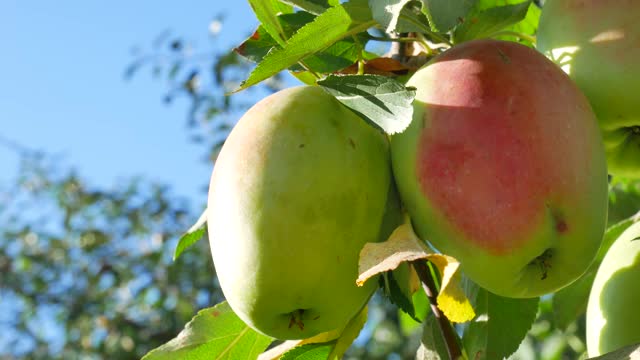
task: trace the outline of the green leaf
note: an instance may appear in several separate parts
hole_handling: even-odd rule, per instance
[[[444,33],[450,30],[463,20],[467,14],[473,7],[477,0],[423,0],[426,4],[428,16],[433,30]]]
[[[355,63],[358,59],[359,55],[363,49],[361,44],[363,44],[367,41],[364,41],[357,43],[351,39],[344,39],[335,43],[328,48],[304,59],[304,64],[312,71],[320,73],[331,73],[345,68]]]
[[[303,10],[316,15],[319,15],[330,7],[335,5],[339,3],[339,1],[323,0],[279,0],[282,2],[290,5],[295,6]]]
[[[252,62],[257,63],[261,61],[274,46],[277,46],[277,42],[271,37],[263,26],[259,26],[254,33],[241,44],[234,49],[235,52]]]
[[[363,37],[359,37],[357,43],[353,38],[343,39],[333,44],[326,49],[304,59],[304,65],[312,71],[320,73],[329,73],[337,71],[349,66],[357,61],[364,45],[366,44],[367,39]],[[277,43],[266,31],[261,25],[253,35],[243,42],[235,51],[251,61],[258,63],[270,52],[281,48]],[[313,21],[316,17],[309,13],[303,11],[299,11],[293,14],[284,14],[277,17],[281,23],[287,37],[292,35],[305,25]],[[305,69],[297,65],[294,65],[288,69],[295,72],[303,71]],[[313,82],[315,85],[315,77]]]
[[[533,4],[528,8],[528,12],[523,20],[513,25],[503,29],[534,36],[537,32],[538,25],[541,12],[540,8],[537,5]]]
[[[433,313],[429,313],[424,323],[423,330],[423,334],[421,339],[421,343],[416,354],[416,360],[436,360],[447,359],[449,358],[448,351],[437,321]]]
[[[260,25],[254,33],[239,46],[233,50],[237,53],[253,62],[258,63],[273,49],[279,49],[281,48],[277,41],[269,34],[263,25]],[[302,27],[313,20],[316,17],[312,14],[304,11],[299,11],[295,13],[278,15],[278,19],[284,32],[284,37],[289,38]]]
[[[416,0],[369,0],[369,4],[371,9],[373,18],[384,28],[386,33],[423,32],[431,32],[428,21],[422,10],[421,2]]]
[[[455,43],[488,37],[497,32],[521,21],[526,17],[531,1],[526,1],[517,4],[495,7],[480,11],[467,17],[464,22],[455,29],[453,37]]]
[[[336,341],[329,341],[331,342],[322,343],[306,344],[292,349],[283,354],[280,360],[327,360],[333,349],[335,345]]]
[[[283,27],[285,32],[285,36],[288,38],[292,37],[297,31],[305,25],[313,21],[317,17],[311,13],[304,11],[300,11],[290,14],[283,14],[278,17]]]
[[[596,275],[596,271],[588,271],[570,285],[560,290],[554,294],[552,299],[553,305],[553,317],[555,326],[564,331],[581,316],[586,311],[590,290]]]
[[[399,33],[410,32],[416,32],[425,33],[432,32],[427,18],[422,10],[421,3],[412,1],[402,8],[399,15],[397,24],[394,30]]]
[[[579,317],[586,312],[589,294],[598,269],[604,257],[611,246],[618,237],[631,225],[640,220],[640,216],[635,215],[620,222],[608,228],[605,233],[600,247],[593,261],[585,273],[580,278],[570,285],[560,290],[553,295],[553,314],[556,325],[561,329],[565,329]]]
[[[420,319],[425,319],[430,311],[430,305],[427,297],[425,292],[419,290],[414,293],[412,297],[412,301],[415,312],[415,318]],[[398,308],[398,315],[399,319],[400,327],[402,331],[405,336],[409,336],[414,330],[420,326],[421,322],[417,321],[402,310]]]
[[[174,252],[173,259],[174,261],[189,247],[201,239],[205,235],[206,231],[207,214],[207,210],[205,209],[196,222],[186,233],[181,236]]]
[[[477,315],[468,325],[463,338],[463,343],[468,355],[472,359],[501,359],[507,357],[516,351],[534,322],[538,308],[539,298],[525,299],[518,299],[502,297],[489,292],[479,287],[474,305]]]
[[[384,284],[383,288],[383,292],[391,302],[397,306],[401,310],[417,322],[422,321],[416,317],[415,309],[413,303],[411,294],[398,283],[404,276],[403,272],[409,272],[409,264],[405,262],[393,271],[389,271],[385,273],[380,277],[380,281]],[[397,275],[399,279],[395,279]]]
[[[541,11],[537,5],[533,4],[528,7],[528,10],[524,19],[516,23],[503,28],[502,31],[510,31],[527,35],[532,36],[537,32],[537,28]],[[501,6],[514,5],[522,3],[523,0],[477,0],[477,1],[474,7],[470,12],[466,19],[472,19],[474,15],[478,14],[489,9]],[[503,38],[513,40],[513,37],[502,36],[498,38]]]
[[[415,89],[407,88],[401,83],[391,78],[375,75],[359,75],[337,76],[332,75],[318,82],[323,88],[352,110],[380,127],[388,134],[392,134],[404,131],[411,122],[413,113],[413,107],[412,103],[415,96]]]
[[[300,72],[292,72],[291,74],[296,78],[302,83],[308,85],[315,85],[316,83],[316,77],[308,71],[304,71]]]
[[[277,15],[280,13],[288,13],[292,12],[291,6],[288,6],[275,0],[248,0],[257,18],[270,36],[277,41],[277,44],[284,45],[286,40],[284,30],[278,20]]]
[[[338,339],[336,339],[332,350],[330,354],[330,358],[337,358],[341,359],[346,351],[359,335],[367,320],[368,314],[368,308],[365,306],[355,317],[351,319],[347,325],[340,335]]]
[[[594,358],[590,358],[587,360],[635,360],[640,359],[640,343],[628,346],[627,346],[609,353]]]
[[[274,340],[256,332],[239,319],[225,301],[211,308],[203,309],[188,323],[178,336],[167,343],[153,350],[144,356],[142,360],[170,360],[174,359],[197,360],[201,359],[214,360],[256,359],[267,347]]]
[[[375,24],[370,12],[366,0],[352,0],[344,4],[332,7],[317,17],[311,22],[304,26],[293,35],[282,49],[274,49],[270,51],[251,73],[248,79],[244,81],[236,92],[242,90],[258,83],[297,63],[307,57],[325,49],[343,38],[354,35],[366,30]]]
[[[374,19],[384,28],[387,33],[391,32],[395,30],[402,10],[411,0],[369,0],[369,5]]]

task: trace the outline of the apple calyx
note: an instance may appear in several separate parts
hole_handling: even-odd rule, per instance
[[[299,309],[292,311],[290,314],[290,319],[288,329],[292,328],[295,324],[302,332],[304,329],[304,325],[303,318],[302,320],[305,310],[306,309]]]
[[[551,263],[551,259],[553,256],[553,252],[550,248],[545,250],[542,254],[538,256],[533,260],[531,261],[530,265],[534,265],[539,267],[541,275],[540,279],[545,280],[548,275],[548,270],[552,267]]]

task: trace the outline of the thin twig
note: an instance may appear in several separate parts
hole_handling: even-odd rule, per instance
[[[431,307],[431,309],[438,323],[439,327],[447,348],[448,354],[450,359],[455,360],[462,358],[462,353],[451,324],[447,317],[441,312],[437,305],[437,293],[435,283],[430,270],[424,260],[413,261],[412,264],[418,275],[422,283],[423,288],[429,300]]]

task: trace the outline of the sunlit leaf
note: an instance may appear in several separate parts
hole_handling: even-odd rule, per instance
[[[371,9],[373,18],[381,25],[382,25],[386,32],[391,32],[395,30],[402,10],[411,0],[369,0],[369,4]]]
[[[290,5],[295,6],[303,10],[311,13],[316,15],[320,14],[330,7],[335,5],[340,2],[336,0],[279,0],[282,2]]]
[[[524,2],[489,8],[468,16],[463,23],[456,28],[453,34],[453,38],[456,43],[475,39],[484,38],[492,35],[499,31],[517,23],[521,21],[526,17],[532,1],[524,1]]]
[[[503,30],[512,31],[516,33],[520,33],[531,36],[536,35],[541,9],[533,3],[528,8],[524,19],[508,26],[502,29]],[[465,19],[466,21],[472,18],[474,14],[478,14],[489,9],[502,6],[521,4],[524,0],[477,0],[473,8]],[[504,36],[498,38],[513,40],[514,36]]]
[[[324,343],[306,344],[295,348],[285,353],[279,360],[325,360],[329,359],[329,356],[335,345],[335,342],[327,342],[329,343]]]
[[[396,269],[401,263],[413,261],[421,259],[426,259],[432,253],[428,248],[414,233],[410,223],[405,223],[394,230],[392,234],[387,241],[376,243],[367,243],[360,252],[359,267],[359,275],[356,282],[360,287],[368,280],[374,276],[384,272]]]
[[[332,7],[317,17],[310,23],[304,26],[293,35],[282,49],[272,49],[256,67],[249,76],[236,91],[242,90],[258,83],[293,65],[307,57],[325,49],[339,40],[362,32],[375,24],[370,12],[366,0],[352,0],[346,3]]]
[[[174,253],[173,258],[174,261],[189,247],[201,239],[205,235],[206,231],[207,214],[207,210],[205,209],[196,222],[179,240]]]
[[[375,124],[389,134],[399,133],[406,129],[411,122],[413,114],[413,107],[412,103],[415,96],[415,89],[406,87],[401,83],[391,78],[377,75],[366,75],[360,76],[354,75],[338,76],[332,75],[318,82],[325,90],[334,96],[346,106]]]
[[[256,332],[239,319],[225,301],[212,308],[202,310],[189,322],[178,336],[159,348],[153,350],[143,357],[144,360],[183,359],[189,359],[196,360],[201,359],[214,360],[255,359],[271,343],[273,339]]]
[[[283,45],[285,44],[286,40],[283,28],[277,18],[277,15],[281,13],[288,13],[292,11],[291,6],[286,5],[276,0],[248,0],[256,16],[266,31],[278,44]]]
[[[352,37],[339,40],[325,49],[305,58],[303,63],[304,67],[297,64],[292,65],[289,69],[294,72],[301,72],[306,69],[320,73],[331,73],[342,69],[356,62],[359,56],[367,42],[367,38],[360,36],[356,40]],[[269,52],[273,51],[277,51],[282,48],[267,32],[261,25],[254,33],[239,46],[234,50],[239,54],[253,62],[260,63]],[[281,24],[287,37],[292,36],[301,28],[315,19],[313,14],[302,11],[291,14],[284,14],[277,17]]]

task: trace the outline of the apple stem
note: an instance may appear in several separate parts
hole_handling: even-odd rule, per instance
[[[462,353],[459,344],[453,331],[453,328],[448,318],[440,310],[437,305],[437,295],[436,286],[432,274],[427,265],[426,261],[422,260],[412,261],[412,265],[421,281],[422,285],[430,303],[431,309],[436,319],[447,348],[448,354],[450,359],[459,359],[462,357]]]

